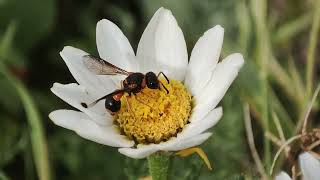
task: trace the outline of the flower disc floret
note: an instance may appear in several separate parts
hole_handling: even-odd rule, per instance
[[[131,139],[135,140],[138,143],[148,144],[149,143],[159,143],[167,140],[174,136],[183,129],[188,122],[191,110],[191,95],[180,81],[171,80],[168,85],[164,80],[163,82],[169,91],[168,95],[162,87],[161,90],[145,88],[139,93],[130,96],[127,94],[121,98],[122,104],[120,111],[114,116],[116,125],[118,124],[122,132]]]

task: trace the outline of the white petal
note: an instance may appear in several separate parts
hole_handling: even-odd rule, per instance
[[[148,145],[138,145],[138,147],[136,148],[119,148],[119,150],[118,150],[120,153],[132,158],[139,159],[144,158],[157,151],[158,151],[157,145],[155,144],[150,144]]]
[[[236,53],[231,55],[230,55],[224,59],[221,63],[219,63],[215,69],[211,79],[209,83],[202,92],[203,93],[194,97],[196,102],[196,106],[193,110],[192,118],[197,119],[201,119],[207,115],[207,113],[217,106],[217,105],[223,97],[231,84],[236,77],[238,73],[244,62],[242,54]]]
[[[138,71],[137,63],[135,59],[135,55],[133,50],[128,40],[119,28],[119,27],[110,21],[105,19],[104,19],[97,22],[96,33],[96,38],[97,48],[99,52],[100,57],[106,60],[114,65],[119,67],[127,71],[134,72]]]
[[[319,180],[320,178],[320,161],[314,157],[314,156],[309,153],[306,152],[300,155],[299,154],[299,159],[300,167],[302,171],[303,177],[306,180]]]
[[[79,84],[80,84],[87,88],[88,91],[101,95],[104,95],[111,92],[115,89],[115,85],[112,80],[112,79],[107,76],[96,75],[89,71],[83,62],[82,57],[87,54],[87,53],[79,49],[68,46],[66,46],[60,53],[61,56],[65,62],[73,76]]]
[[[85,114],[81,112],[70,110],[57,110],[50,113],[49,116],[50,118],[55,124],[74,131],[79,135],[84,138],[98,143],[114,147],[130,147],[134,145],[134,142],[129,140],[124,136],[120,135],[116,127],[112,126],[100,126],[95,123]]]
[[[142,36],[138,46],[137,52],[137,56],[142,72],[152,71],[157,72],[162,71],[169,77],[178,80],[182,81],[184,79],[185,73],[187,67],[188,59],[187,50],[185,40],[183,34],[174,17],[170,11],[161,7],[154,15],[147,26]]]
[[[85,113],[92,119],[97,123],[101,125],[111,125],[113,121],[111,115],[107,112],[106,111],[104,107],[104,101],[101,101],[92,107],[90,108],[85,108],[80,104],[84,102],[88,104],[94,101],[99,98],[93,95],[87,91],[86,90],[83,86],[73,83],[64,85],[58,83],[54,83],[53,87],[51,89],[52,92],[57,96],[72,106]]]
[[[275,180],[291,180],[290,176],[286,173],[282,171],[282,172],[279,173],[275,178]]]
[[[177,151],[188,148],[200,145],[212,135],[212,133],[202,133],[204,134],[199,134],[192,137],[186,138],[178,138],[180,137],[175,138],[171,138],[169,141],[162,143],[159,144],[160,147],[159,148],[160,150],[169,151]]]
[[[206,117],[200,120],[197,120],[191,121],[191,123],[187,125],[186,126],[181,133],[178,134],[178,136],[183,136],[181,137],[186,138],[194,136],[202,133],[216,124],[221,118],[223,113],[222,111],[222,107],[219,107],[215,109],[208,113]]]
[[[195,45],[192,51],[189,64],[187,69],[185,83],[187,87],[191,92],[195,96],[202,92],[202,91],[205,86],[210,80],[212,76],[214,70],[218,62],[223,42],[223,38],[224,30],[219,24],[205,32],[204,34],[198,41]]]

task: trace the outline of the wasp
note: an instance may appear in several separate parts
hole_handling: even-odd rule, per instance
[[[165,89],[167,93],[169,93],[168,89],[164,85],[159,79],[159,76],[162,74],[165,78],[168,84],[169,80],[163,72],[159,72],[158,75],[151,71],[144,74],[140,72],[129,72],[118,67],[112,64],[101,58],[90,55],[84,55],[82,58],[84,64],[88,70],[95,74],[100,75],[124,75],[128,77],[121,81],[121,88],[114,91],[104,96],[89,104],[81,103],[82,106],[86,108],[90,107],[102,100],[105,100],[105,108],[112,114],[119,111],[121,107],[121,97],[126,93],[128,93],[130,97],[132,94],[136,94],[140,92],[147,87],[151,89],[157,89],[161,90],[160,85]]]

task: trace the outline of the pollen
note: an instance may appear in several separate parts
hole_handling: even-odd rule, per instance
[[[145,88],[140,92],[135,95],[131,95],[125,94],[121,99],[121,108],[114,117],[115,118],[115,122],[120,128],[121,132],[129,138],[140,144],[159,143],[167,140],[176,135],[181,131],[188,122],[192,107],[191,95],[180,81],[170,80],[171,83],[161,80],[164,85],[168,90],[168,94],[162,86],[161,89],[153,89]]]

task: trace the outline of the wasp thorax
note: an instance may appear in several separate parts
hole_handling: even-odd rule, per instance
[[[118,124],[122,132],[131,139],[135,140],[138,143],[159,143],[167,140],[174,136],[183,129],[188,122],[191,110],[191,95],[180,81],[171,80],[169,84],[162,80],[162,82],[170,92],[168,93],[163,89],[159,90],[144,88],[141,92],[131,96],[124,95],[121,100],[121,107],[114,117],[115,119],[115,123]]]

